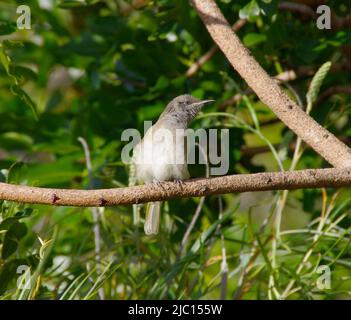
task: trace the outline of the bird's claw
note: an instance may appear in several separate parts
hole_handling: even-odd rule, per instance
[[[154,179],[153,182],[154,186],[155,184],[156,186],[161,188],[164,189],[162,182],[156,179]]]
[[[175,180],[174,178],[174,183],[178,185],[180,187],[181,187],[185,184],[184,183],[181,179],[177,178]]]

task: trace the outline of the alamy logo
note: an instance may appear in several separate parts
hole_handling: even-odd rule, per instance
[[[21,265],[17,267],[16,273],[20,275],[19,276],[17,280],[17,288],[21,290],[27,290],[31,289],[31,281],[32,283],[31,271],[30,267],[27,265]]]
[[[318,6],[316,11],[319,16],[318,16],[316,24],[318,29],[323,30],[327,29],[327,30],[331,29],[331,8],[327,5],[321,5],[319,6]],[[17,19],[17,28],[20,30],[25,30],[23,29],[30,30],[31,28],[31,10],[29,6],[27,5],[20,5],[19,7],[18,5],[16,12],[19,16]]]
[[[31,10],[29,6],[27,5],[21,5],[17,7],[16,13],[19,15],[20,15],[17,19],[17,28],[20,30],[25,30],[23,29],[30,30],[31,28]]]
[[[317,14],[321,15],[317,18],[317,28],[321,30],[328,29],[328,30],[331,29],[331,10],[329,6],[325,5],[320,5],[317,9]]]
[[[23,29],[30,30],[31,28],[31,10],[29,6],[27,5],[20,5],[19,7],[18,5],[16,12],[19,16],[17,19],[17,28],[20,30],[25,30]],[[318,6],[316,11],[319,16],[318,16],[316,24],[318,29],[323,30],[327,29],[331,29],[331,10],[329,6],[327,5],[321,5],[319,6]]]
[[[317,280],[316,285],[319,290],[326,290],[331,289],[331,272],[329,266],[325,265],[319,265],[316,271],[317,274],[321,274],[321,276],[319,276]]]
[[[152,134],[152,139],[149,144],[138,145],[142,138],[142,136],[138,130],[134,129],[127,129],[122,132],[121,141],[130,141],[122,150],[121,159],[126,165],[132,160],[132,150],[138,148],[138,154],[141,155],[137,159],[133,159],[138,164],[186,164],[210,164],[210,175],[226,175],[229,169],[229,129],[210,129],[207,131],[201,128],[196,130],[190,129],[177,129],[173,131],[164,128],[152,131],[152,121],[144,121],[144,132],[147,134]],[[197,144],[201,150],[199,153],[199,160],[197,163],[195,154]],[[161,155],[158,147],[159,143],[165,145],[165,150]],[[187,150],[186,154],[183,150]]]

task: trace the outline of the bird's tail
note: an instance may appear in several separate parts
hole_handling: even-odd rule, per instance
[[[146,217],[144,226],[144,230],[146,235],[154,235],[158,234],[160,218],[160,210],[161,202],[152,202],[147,204],[146,211]]]

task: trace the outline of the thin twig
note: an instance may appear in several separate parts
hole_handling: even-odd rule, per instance
[[[102,272],[99,264],[101,259],[101,236],[99,220],[99,213],[97,207],[93,207],[91,208],[94,225],[93,230],[94,236],[94,240],[96,259],[98,261],[97,266],[97,271],[99,275]],[[86,141],[83,137],[79,137],[78,140],[82,145],[84,150],[87,170],[88,173],[89,187],[93,189],[93,183],[92,166],[90,152],[89,147]],[[105,297],[103,288],[99,288],[98,293],[100,300],[104,300]]]
[[[278,202],[275,212],[273,216],[272,241],[272,249],[271,260],[272,272],[269,277],[269,281],[270,285],[269,288],[273,289],[273,291],[278,299],[280,299],[280,294],[275,287],[275,280],[273,274],[277,268],[276,261],[276,255],[278,243],[280,239],[280,235],[282,215],[287,201],[289,190],[284,190],[282,195]],[[300,159],[301,155],[300,149],[302,144],[302,141],[300,137],[298,137],[296,143],[291,165],[289,170],[292,171],[295,169],[299,159]],[[288,84],[286,85],[295,97],[299,106],[303,108],[302,100],[298,94],[293,88],[293,87]],[[310,110],[310,107],[308,107],[305,113],[309,114]]]
[[[316,232],[313,238],[312,244],[310,248],[304,255],[297,267],[295,274],[299,275],[302,271],[313,252],[313,250],[319,241],[322,237],[324,235],[329,232],[343,220],[348,214],[344,214],[339,217],[332,223],[328,224],[325,230],[323,231],[324,226],[326,225],[327,219],[335,205],[335,200],[338,194],[335,194],[327,210],[325,206],[323,207],[320,219],[317,228]],[[281,297],[282,299],[286,299],[293,292],[292,289],[297,279],[291,279],[288,284],[283,293]],[[327,199],[326,192],[324,193],[324,198]],[[326,199],[324,203],[326,206]]]
[[[205,197],[201,197],[195,212],[191,221],[182,239],[180,248],[177,257],[177,261],[180,256],[181,256],[183,251],[186,246],[189,239],[189,237],[198,219],[203,207],[205,199]],[[210,169],[209,164],[208,157],[206,153],[200,144],[196,143],[202,155],[205,160],[206,170],[206,178],[210,178]]]
[[[228,272],[228,268],[225,243],[223,232],[221,232],[221,225],[218,225],[218,232],[220,232],[221,236],[222,255],[221,270],[221,290],[220,299],[222,300],[226,299],[227,291]],[[219,203],[219,215],[218,219],[221,220],[223,217],[223,205],[222,198],[221,195],[218,199]]]

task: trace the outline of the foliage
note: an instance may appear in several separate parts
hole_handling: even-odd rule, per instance
[[[201,98],[217,100],[192,123],[193,128],[228,128],[230,132],[230,174],[289,169],[294,157],[294,137],[252,93],[219,51],[194,76],[187,78],[184,72],[214,45],[197,15],[186,0],[129,1],[97,0],[25,1],[31,8],[32,30],[16,30],[16,9],[23,1],[0,1],[0,181],[44,187],[87,188],[91,183],[94,188],[120,187],[130,184],[128,165],[121,162],[121,151],[126,142],[121,141],[121,133],[128,128],[136,128],[142,132],[144,120],[156,120],[168,100],[186,92]],[[194,299],[218,297],[248,299],[332,299],[349,298],[351,289],[350,193],[348,189],[337,190],[314,189],[289,192],[280,220],[275,218],[283,192],[232,194],[207,198],[183,253],[179,254],[182,238],[199,203],[199,199],[172,200],[164,204],[160,234],[156,237],[145,237],[141,223],[133,225],[133,207],[99,208],[102,245],[101,252],[97,256],[93,233],[94,223],[91,209],[17,204],[6,201],[0,203],[0,298],[5,299],[98,299],[102,287],[106,299]],[[343,140],[350,141],[351,127],[349,123],[350,97],[344,94],[318,99],[330,87],[350,84],[350,72],[332,69],[334,65],[350,63],[351,30],[326,31],[317,29],[316,21],[292,12],[280,11],[276,0],[217,1],[231,24],[241,17],[250,20],[238,33],[263,67],[273,76],[289,69],[313,68],[314,72],[300,77],[284,89],[299,102],[311,104],[311,115]],[[327,163],[304,145],[296,169],[326,167]],[[89,142],[93,167],[93,182],[89,181],[83,149],[77,139],[81,136]],[[331,271],[331,289],[318,289],[319,266],[328,266]],[[341,16],[349,13],[349,1],[330,1],[331,9]],[[192,177],[205,176],[205,168],[199,164],[190,167]],[[243,98],[236,104],[221,105],[238,92]],[[326,64],[310,84],[314,74],[328,60],[332,65]],[[225,260],[228,268],[228,281],[221,281],[226,270]],[[260,148],[266,152],[248,153]],[[227,255],[223,260],[223,246]]]

